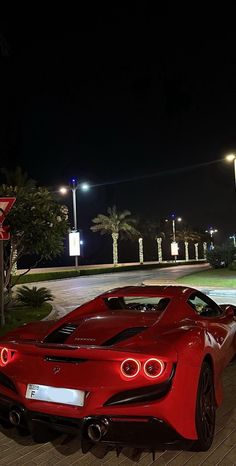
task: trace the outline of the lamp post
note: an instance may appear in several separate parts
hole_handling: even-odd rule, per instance
[[[178,246],[176,242],[176,221],[181,223],[182,219],[181,217],[176,217],[175,214],[173,214],[171,215],[172,225],[172,231],[173,241],[171,245],[171,255],[174,255],[174,260],[176,263],[177,255],[175,252],[177,251]],[[168,219],[164,220],[167,222],[168,222]]]
[[[182,220],[182,218],[181,217],[177,217],[177,219],[173,213],[172,218],[172,226],[173,238],[173,242],[176,242],[176,221],[181,222]]]
[[[72,191],[73,211],[73,232],[77,232],[78,227],[77,222],[77,191],[78,189],[82,189],[84,191],[88,191],[89,187],[88,183],[85,183],[79,184],[75,178],[74,177],[71,181],[71,185],[66,187],[62,187],[61,186],[60,191],[62,194],[66,194],[70,189]],[[75,266],[77,269],[78,265],[78,255],[75,255]]]
[[[236,189],[236,155],[232,153],[232,154],[227,155],[225,158],[228,162],[234,162],[234,172],[235,186]]]
[[[211,227],[210,226],[209,230],[205,230],[206,233],[210,234],[211,240],[210,245],[210,249],[214,249],[213,235],[218,232],[218,230]]]

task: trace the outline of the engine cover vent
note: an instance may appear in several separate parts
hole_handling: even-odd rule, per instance
[[[120,342],[132,337],[142,332],[148,328],[146,327],[133,327],[124,330],[111,338],[102,343],[101,347],[102,346],[111,346],[115,345]]]
[[[64,343],[71,334],[77,329],[78,325],[70,324],[72,323],[68,323],[66,324],[65,324],[55,330],[44,339],[44,343]]]

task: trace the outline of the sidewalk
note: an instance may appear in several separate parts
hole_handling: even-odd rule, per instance
[[[30,274],[61,271],[78,270],[96,269],[99,268],[101,269],[106,268],[113,268],[115,264],[111,263],[106,264],[102,264],[84,265],[79,265],[77,269],[74,265],[68,266],[52,267],[36,268],[32,268],[28,273]],[[116,269],[118,269],[121,267],[135,266],[146,265],[151,265],[170,264],[174,266],[175,264],[179,264],[183,265],[195,262],[197,266],[197,264],[201,265],[201,263],[205,263],[205,259],[200,259],[196,262],[194,258],[188,261],[182,260],[177,260],[176,262],[172,261],[162,261],[161,263],[158,261],[150,261],[144,262],[141,265],[140,262],[136,262],[122,263],[117,264]],[[29,269],[17,269],[16,273],[19,274],[26,272]]]

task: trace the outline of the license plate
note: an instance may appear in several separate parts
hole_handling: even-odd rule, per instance
[[[70,405],[83,406],[84,404],[85,392],[80,390],[63,388],[34,384],[28,384],[25,397],[28,399],[32,399],[37,400],[49,402],[66,404]]]

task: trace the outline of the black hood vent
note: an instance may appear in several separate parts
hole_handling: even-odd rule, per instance
[[[67,323],[60,327],[55,330],[44,339],[44,343],[64,343],[71,334],[77,329],[78,325],[70,324],[72,323]]]
[[[111,346],[115,345],[120,342],[132,337],[142,332],[148,328],[146,327],[133,327],[124,330],[111,338],[105,341],[101,346]]]

